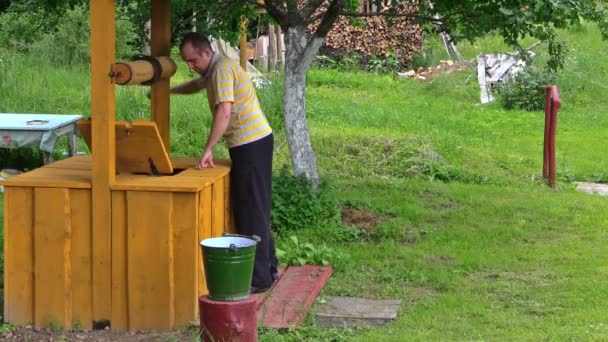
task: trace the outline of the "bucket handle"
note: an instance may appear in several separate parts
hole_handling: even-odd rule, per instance
[[[254,235],[251,236],[236,234],[224,232],[223,234],[222,232],[222,237],[239,237],[252,239],[256,241],[256,242],[260,242],[261,240],[260,236]]]

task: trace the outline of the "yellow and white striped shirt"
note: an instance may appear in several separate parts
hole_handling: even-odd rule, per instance
[[[205,76],[207,95],[211,111],[215,116],[215,107],[221,102],[232,102],[231,116],[224,137],[229,148],[235,147],[256,141],[270,135],[272,131],[267,119],[260,106],[253,83],[248,74],[236,61],[214,53],[208,70]]]

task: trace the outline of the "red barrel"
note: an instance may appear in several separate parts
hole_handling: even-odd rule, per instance
[[[205,296],[199,298],[200,321],[201,333],[200,337],[202,341],[220,341],[243,342],[258,342],[257,305],[253,297],[240,301],[229,302],[212,300]]]

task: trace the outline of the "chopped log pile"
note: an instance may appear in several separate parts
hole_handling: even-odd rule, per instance
[[[388,53],[393,53],[402,66],[409,66],[414,52],[422,45],[422,30],[419,25],[413,24],[413,20],[408,17],[393,17],[390,26],[386,18],[379,16],[374,17],[366,17],[361,19],[362,27],[357,27],[350,25],[349,18],[340,17],[325,38],[322,53],[333,55],[343,55],[355,52],[362,54],[364,58],[368,60],[374,57],[386,57]],[[406,13],[414,13],[418,10],[416,5],[409,5],[399,12]],[[319,25],[319,20],[308,27],[309,33],[313,33]]]
[[[472,63],[467,61],[461,62],[449,60],[441,60],[439,65],[433,66],[426,68],[421,67],[416,70],[411,70],[402,73],[398,73],[398,76],[404,78],[412,78],[422,82],[426,82],[442,74],[449,74],[456,71],[460,71],[469,68]]]

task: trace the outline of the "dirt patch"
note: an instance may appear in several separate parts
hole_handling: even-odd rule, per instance
[[[449,257],[443,256],[438,256],[440,257],[435,257],[427,258],[427,262],[430,263],[448,264],[452,264],[456,261],[454,259]]]
[[[376,228],[378,224],[389,218],[385,215],[379,215],[368,211],[350,208],[343,208],[341,212],[342,224],[354,226],[360,229],[366,229],[368,230]]]
[[[66,341],[107,342],[137,342],[141,341],[164,342],[182,342],[197,341],[197,330],[193,327],[176,331],[164,332],[118,332],[110,330],[74,331],[66,331],[59,329],[41,329],[29,326],[25,327],[16,327],[10,332],[0,334],[0,341],[16,341],[20,342],[33,341],[55,342]]]

